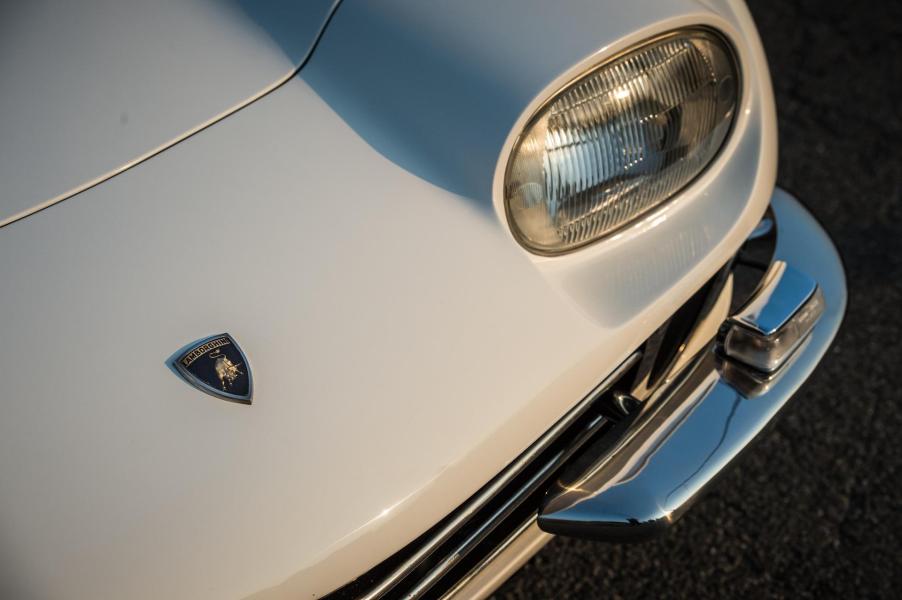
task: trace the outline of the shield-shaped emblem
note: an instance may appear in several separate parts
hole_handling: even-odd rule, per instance
[[[191,345],[173,360],[173,365],[177,370],[190,384],[207,393],[217,397],[251,405],[252,389],[251,373],[248,362],[237,343],[229,334],[224,333],[203,339]]]

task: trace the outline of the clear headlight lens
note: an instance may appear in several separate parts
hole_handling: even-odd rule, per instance
[[[604,64],[571,83],[542,107],[516,142],[507,167],[504,188],[507,215],[516,237],[530,250],[546,254],[563,252],[585,245],[617,229],[664,202],[695,178],[715,156],[731,127],[739,94],[739,76],[730,46],[718,35],[704,28],[676,32],[657,38]]]

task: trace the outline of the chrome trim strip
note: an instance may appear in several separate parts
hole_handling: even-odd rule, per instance
[[[826,303],[821,317],[790,360],[771,376],[761,377],[758,372],[721,356],[715,340],[667,386],[656,392],[642,408],[624,436],[610,449],[589,449],[578,463],[561,477],[539,511],[538,524],[545,532],[604,540],[628,541],[645,539],[667,528],[683,513],[714,478],[763,430],[814,370],[837,333],[844,314],[847,294],[842,264],[830,240],[813,219],[789,194],[777,189],[774,199],[778,237],[776,257],[807,273],[819,283]]]
[[[558,464],[552,460],[530,478],[528,482],[518,490],[473,533],[463,541],[440,563],[422,578],[413,589],[404,595],[404,600],[412,600],[420,597],[424,594],[446,573],[464,557],[502,520],[519,504],[518,500],[523,499],[536,490],[550,470]]]
[[[544,450],[570,425],[586,412],[593,402],[626,372],[637,363],[640,357],[640,352],[634,352],[623,361],[619,366],[512,463],[507,467],[486,487],[460,509],[451,521],[431,538],[412,556],[360,599],[373,600],[387,592],[408,575],[439,546],[446,541],[498,492],[517,475],[539,454]],[[459,553],[461,549],[474,542],[475,536],[481,534],[486,525],[497,522],[496,518],[517,499],[523,498],[521,494],[517,494],[506,502],[478,532],[464,541],[458,551],[458,555],[449,563],[447,559],[433,570],[425,579],[429,579],[431,585],[466,553]],[[430,586],[423,588],[421,581],[413,592],[420,594]],[[530,488],[528,484],[521,488],[521,492]],[[412,598],[417,596],[408,594],[406,597]],[[529,483],[533,483],[534,477]]]
[[[443,594],[442,599],[453,597],[496,559],[531,527],[535,524],[537,518],[537,514],[533,514],[515,530],[498,546],[464,577],[457,582],[450,590]]]

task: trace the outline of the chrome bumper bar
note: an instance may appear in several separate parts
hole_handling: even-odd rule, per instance
[[[642,403],[629,420],[619,424],[624,428],[614,443],[591,448],[565,470],[546,497],[538,516],[538,525],[548,533],[615,541],[642,540],[667,528],[691,505],[709,483],[753,441],[812,373],[833,340],[845,312],[846,288],[842,264],[832,243],[810,214],[791,196],[777,188],[771,201],[778,233],[773,263],[753,299],[715,328],[693,358],[687,361]]]

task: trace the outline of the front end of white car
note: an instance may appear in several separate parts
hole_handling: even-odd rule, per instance
[[[847,299],[842,264],[828,237],[798,201],[775,187],[777,142],[775,110],[765,57],[749,13],[741,1],[538,2],[344,2],[333,7],[298,72],[267,93],[93,184],[6,221],[0,230],[0,305],[4,306],[0,495],[1,578],[14,597],[355,598],[484,597],[557,533],[608,541],[639,541],[667,529],[766,426],[814,370],[840,327]],[[248,378],[246,403],[202,392],[176,367],[183,352],[214,356],[219,331],[244,352],[227,365]],[[255,23],[284,46],[284,32],[260,17]]]

